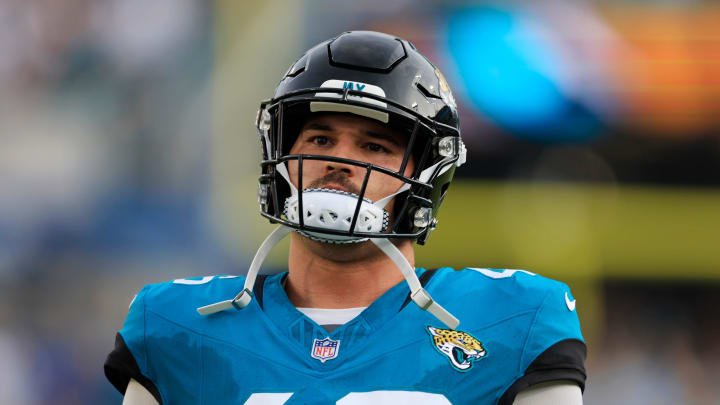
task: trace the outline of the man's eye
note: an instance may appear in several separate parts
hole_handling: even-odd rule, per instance
[[[387,152],[388,150],[384,147],[381,145],[374,143],[370,143],[367,145],[367,149],[373,152]]]
[[[329,139],[327,137],[323,136],[315,136],[310,139],[310,142],[321,146],[326,145],[329,143]]]

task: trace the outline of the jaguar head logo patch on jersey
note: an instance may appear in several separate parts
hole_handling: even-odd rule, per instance
[[[427,326],[427,331],[431,335],[433,344],[439,353],[446,357],[454,368],[459,371],[465,372],[472,368],[475,361],[484,357],[488,354],[480,341],[468,333],[454,330],[435,328],[431,326]]]
[[[340,340],[333,340],[327,337],[323,339],[314,339],[312,348],[311,353],[311,357],[321,361],[323,363],[329,360],[336,358],[338,354],[340,344]]]

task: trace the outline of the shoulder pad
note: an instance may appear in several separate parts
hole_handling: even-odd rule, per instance
[[[576,309],[576,301],[565,283],[550,279],[526,270],[506,269],[468,268],[456,271],[448,268],[438,270],[438,275],[434,278],[432,295],[442,304],[448,303],[448,309],[453,311],[451,303],[457,303],[459,309],[455,310],[462,323],[479,327],[495,320],[507,319],[523,314],[530,315],[522,317],[529,323],[524,327],[534,326],[532,332],[550,340],[562,337],[582,340]],[[492,311],[483,311],[482,308],[492,308]]]
[[[195,308],[224,300],[231,299],[241,291],[245,280],[245,276],[223,275],[216,275],[181,279],[176,279],[171,281],[149,285],[144,288],[145,294],[145,309],[175,321],[194,317],[197,313]]]

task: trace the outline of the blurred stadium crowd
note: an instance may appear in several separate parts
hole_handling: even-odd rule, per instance
[[[241,4],[233,1],[199,2],[188,0],[6,0],[0,4],[0,337],[0,404],[120,404],[121,396],[103,379],[102,364],[134,294],[145,283],[197,275],[242,273],[262,234],[255,208],[258,145],[251,124],[257,105],[302,49],[347,29],[374,29],[409,38],[446,73],[459,101],[470,162],[458,173],[462,180],[447,204],[508,183],[524,185],[556,208],[564,202],[545,185],[590,186],[618,201],[628,192],[651,190],[646,205],[631,206],[637,217],[663,203],[672,221],[704,224],[699,232],[677,223],[646,223],[668,231],[647,244],[655,244],[678,233],[690,238],[671,251],[644,246],[642,241],[619,242],[626,261],[601,257],[590,272],[562,270],[562,255],[537,264],[533,257],[501,253],[474,256],[467,266],[522,266],[581,287],[574,291],[589,346],[587,403],[720,405],[720,316],[720,259],[715,248],[692,249],[720,244],[718,205],[720,190],[720,29],[715,27],[720,9],[711,2],[635,1],[587,2],[413,2],[302,0]],[[440,214],[441,226],[433,239],[479,240],[497,228],[452,229],[453,207]],[[428,262],[449,260],[436,250],[427,250]],[[646,261],[643,248],[666,267]],[[694,256],[687,268],[678,266],[689,252]],[[622,241],[624,230],[605,239]],[[671,215],[695,209],[692,217]],[[689,208],[680,204],[700,200]]]
[[[168,278],[185,268],[212,258],[209,231],[202,217],[208,183],[209,83],[212,65],[211,5],[192,1],[37,1],[13,0],[0,3],[0,92],[0,180],[0,359],[0,404],[79,404],[120,403],[118,394],[103,380],[102,361],[112,343],[112,330],[119,326],[113,306],[126,306],[143,278]]]

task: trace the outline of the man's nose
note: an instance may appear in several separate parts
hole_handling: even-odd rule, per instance
[[[355,174],[360,167],[349,164],[331,161],[326,162],[326,173],[337,171],[342,172],[350,177]],[[354,151],[349,143],[350,142],[340,142],[332,152],[331,155],[335,157],[351,159],[352,160],[358,160],[359,157],[354,155]]]
[[[326,165],[326,173],[329,173],[337,171],[346,174],[347,176],[351,176],[354,174],[356,167],[352,165],[336,162],[332,162],[328,161]],[[343,155],[339,157],[344,157]]]

